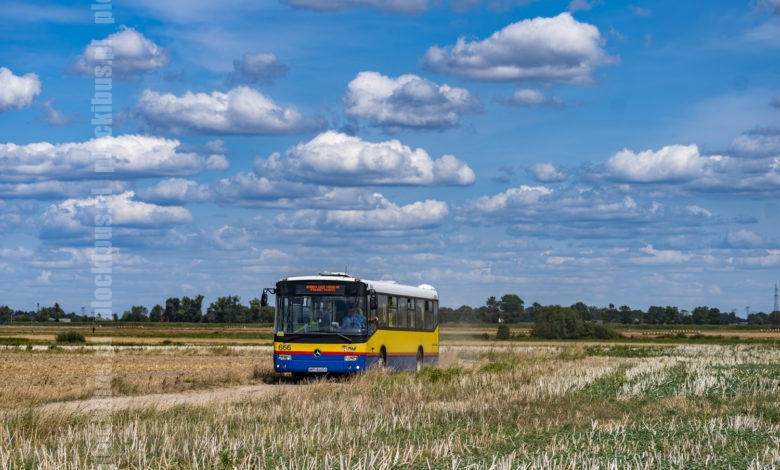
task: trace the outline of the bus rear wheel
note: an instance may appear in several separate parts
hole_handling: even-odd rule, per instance
[[[420,372],[423,369],[424,357],[422,348],[418,348],[416,359],[416,372]]]

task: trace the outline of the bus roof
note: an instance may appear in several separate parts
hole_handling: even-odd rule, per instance
[[[438,300],[438,294],[436,290],[433,286],[426,284],[422,284],[418,286],[413,286],[400,284],[394,281],[380,280],[382,281],[367,280],[354,277],[344,273],[333,273],[325,272],[317,275],[282,278],[279,282],[290,281],[327,281],[354,282],[362,282],[370,289],[374,289],[379,294],[414,297],[434,300]]]

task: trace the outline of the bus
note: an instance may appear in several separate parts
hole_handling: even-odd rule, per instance
[[[282,278],[276,283],[276,287],[263,289],[261,303],[268,306],[268,294],[275,295],[276,305],[274,327],[274,370],[280,373],[289,373],[298,378],[314,375],[360,373],[372,367],[397,370],[421,370],[424,366],[438,363],[439,348],[438,293],[432,286],[424,284],[416,287],[389,281],[377,281],[365,280],[343,273],[324,272],[317,275]]]

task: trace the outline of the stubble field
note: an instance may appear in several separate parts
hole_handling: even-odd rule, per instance
[[[780,348],[775,341],[752,344],[545,344],[448,341],[444,335],[440,364],[417,373],[372,371],[349,380],[318,380],[295,385],[272,375],[269,346],[119,346],[59,348],[10,346],[0,349],[0,469],[27,468],[302,468],[574,469],[585,468],[780,468]],[[92,399],[105,372],[110,379],[110,398]]]

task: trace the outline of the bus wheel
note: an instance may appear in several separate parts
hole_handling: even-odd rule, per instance
[[[422,348],[418,348],[416,360],[416,372],[420,372],[423,368],[423,359],[424,357]]]
[[[382,346],[379,353],[377,363],[378,368],[381,370],[386,370],[387,366],[387,355],[386,350],[384,346]]]

